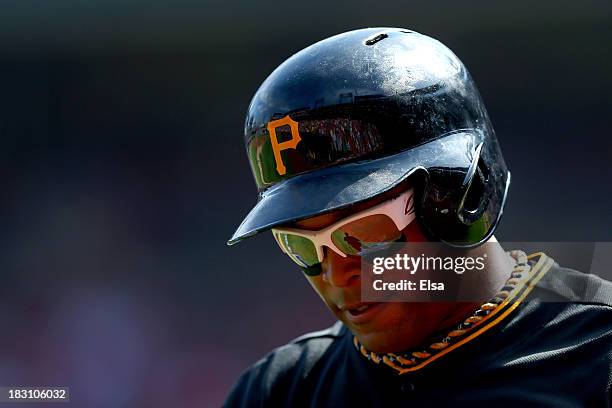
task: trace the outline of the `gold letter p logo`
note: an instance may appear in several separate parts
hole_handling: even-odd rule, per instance
[[[286,168],[282,160],[280,152],[290,148],[295,149],[297,145],[301,140],[298,130],[298,122],[294,121],[288,115],[280,119],[268,122],[267,129],[269,133],[271,142],[276,164],[276,168],[279,175],[284,175],[286,172]],[[287,141],[279,143],[276,134],[276,128],[289,124],[292,138]]]

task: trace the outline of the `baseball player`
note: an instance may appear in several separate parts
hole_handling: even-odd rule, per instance
[[[259,192],[259,200],[227,243],[231,244],[269,229],[280,248],[301,269],[310,284],[339,321],[330,328],[307,334],[271,352],[243,373],[225,402],[228,407],[485,406],[591,407],[611,405],[612,359],[612,288],[610,282],[561,267],[543,252],[527,254],[518,248],[503,249],[493,236],[508,193],[510,176],[482,100],[464,64],[440,42],[407,29],[370,28],[340,34],[314,44],[287,59],[262,84],[249,105],[245,128],[246,150]],[[430,243],[438,243],[468,257],[488,256],[484,273],[469,275],[470,300],[449,302],[373,302],[362,299],[363,258],[373,250],[397,243]]]

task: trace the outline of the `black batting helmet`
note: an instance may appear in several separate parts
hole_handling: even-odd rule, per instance
[[[409,30],[393,28],[368,28],[340,34],[311,45],[288,59],[269,75],[257,91],[248,108],[245,127],[245,141],[248,156],[259,192],[259,200],[227,243],[232,244],[266,229],[349,206],[386,192],[412,175],[422,175],[415,208],[421,223],[433,238],[457,246],[475,246],[487,240],[492,234],[501,216],[510,180],[495,134],[476,86],[464,65],[447,47],[432,38]]]

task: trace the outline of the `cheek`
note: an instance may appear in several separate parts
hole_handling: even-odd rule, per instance
[[[321,275],[315,276],[308,276],[304,274],[304,275],[309,283],[315,291],[320,297],[327,306],[331,308],[331,302],[327,300],[326,288],[326,284],[322,281]]]
[[[406,238],[407,242],[427,242],[429,241],[421,228],[417,219],[416,219],[408,225],[403,231]]]
[[[319,292],[323,282],[322,283],[321,275],[313,276],[309,276],[304,273],[303,274],[303,275],[311,286],[312,286],[315,291]]]

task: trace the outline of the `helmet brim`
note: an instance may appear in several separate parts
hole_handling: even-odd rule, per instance
[[[338,165],[295,176],[271,187],[262,193],[258,202],[245,218],[227,243],[232,245],[244,239],[276,226],[293,222],[343,208],[370,199],[395,187],[419,169],[427,171],[436,168],[451,170],[468,174],[479,145],[483,142],[483,133],[477,129],[465,129],[449,133],[437,139],[393,155],[371,160],[365,160]]]

